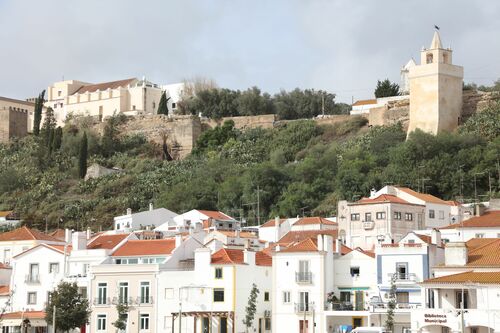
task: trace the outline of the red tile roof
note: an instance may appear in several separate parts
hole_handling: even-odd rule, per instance
[[[25,226],[16,229],[8,232],[0,233],[0,241],[12,241],[35,240],[42,240],[49,241],[62,242],[60,240],[54,237],[41,232],[34,229],[31,229]]]
[[[114,248],[129,235],[128,233],[124,233],[122,234],[101,234],[96,237],[87,245],[87,249],[112,249]]]
[[[244,250],[238,249],[231,249],[223,248],[211,255],[211,263],[216,265],[235,264],[244,264]],[[256,265],[261,266],[272,266],[272,258],[267,254],[261,251],[255,253],[255,257]]]
[[[1,263],[0,261],[0,269],[10,269],[12,268],[8,265],[4,263]]]
[[[2,315],[2,319],[23,319],[21,318],[28,319],[45,319],[45,312],[43,311],[25,311],[23,312],[20,311],[16,312],[5,313]]]
[[[120,87],[125,87],[132,83],[132,82],[136,80],[135,78],[131,78],[129,79],[121,80],[117,81],[107,82],[95,84],[85,85],[79,88],[74,94],[80,93],[90,92],[94,92],[98,90],[100,91],[104,91],[108,89],[116,89]]]
[[[321,217],[303,217],[293,224],[294,226],[305,225],[313,225],[320,224],[327,225],[331,225],[335,226],[338,225],[337,223],[326,219]]]
[[[0,211],[0,217],[6,217],[12,213],[14,211]]]
[[[267,221],[259,227],[262,227],[260,228],[265,227],[274,227],[275,225],[275,219],[272,219]],[[280,219],[279,222],[280,225],[286,221],[286,219]]]
[[[335,240],[338,236],[338,230],[305,230],[303,231],[291,231],[284,235],[278,242],[278,244],[283,245],[288,245],[292,243],[296,243],[309,238],[316,237],[321,234],[322,235],[331,235]]]
[[[500,284],[500,272],[471,272],[466,272],[434,278],[423,281],[422,285],[423,284],[461,284],[468,283],[491,284]]]
[[[439,229],[445,229],[468,228],[476,228],[500,227],[500,210],[495,210],[493,211],[486,211],[483,215],[479,216],[475,216],[471,218],[460,223],[453,224]]]
[[[48,234],[53,237],[62,241],[65,241],[65,230],[63,229],[57,229],[52,232]]]
[[[4,296],[9,295],[10,291],[10,286],[8,285],[0,285],[0,296]]]
[[[416,236],[424,242],[428,244],[432,244],[432,240],[431,236],[425,235],[415,234]]]
[[[382,194],[375,198],[363,198],[355,203],[360,204],[366,204],[385,203],[395,203],[406,204],[410,204],[409,202],[394,195],[384,194]]]
[[[441,204],[446,205],[451,205],[450,203],[432,195],[417,192],[409,188],[403,187],[398,187],[396,188],[400,190],[417,198],[426,202]]]
[[[372,251],[365,250],[359,247],[355,249],[355,250],[360,252],[372,258],[375,258],[376,254]]]
[[[111,255],[115,257],[120,256],[152,256],[167,255],[171,254],[175,247],[175,238],[168,238],[170,239],[148,240],[129,240],[115,251],[115,252]]]
[[[308,238],[306,239],[298,242],[280,251],[281,252],[314,252],[318,251],[317,243],[317,239],[315,238]]]
[[[223,220],[221,221],[228,220],[233,220],[235,219],[231,217],[222,212],[218,211],[200,210],[196,210],[199,212],[211,218],[218,220]]]
[[[240,238],[258,238],[256,234],[252,232],[245,231],[241,231],[239,235]],[[229,231],[221,230],[217,230],[217,232],[229,237],[236,237],[236,231]]]
[[[370,99],[368,100],[359,100],[355,102],[352,106],[357,106],[366,105],[377,104],[377,100],[375,99]]]
[[[470,240],[466,243],[468,248],[468,258],[466,266],[471,267],[500,267],[500,237],[495,239],[483,239],[483,242],[479,241]]]

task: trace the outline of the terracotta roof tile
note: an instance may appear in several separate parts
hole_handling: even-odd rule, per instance
[[[359,100],[355,102],[352,106],[357,106],[366,105],[377,104],[377,100],[375,99],[369,99],[367,100]]]
[[[116,81],[102,83],[85,85],[79,88],[74,94],[80,93],[90,92],[94,92],[98,90],[103,91],[107,90],[108,88],[111,89],[116,89],[120,87],[125,87],[127,86],[136,80],[136,78],[132,78],[128,79]]]
[[[62,241],[65,241],[65,230],[63,229],[57,229],[52,232],[48,234],[53,237]]]
[[[128,233],[124,233],[122,234],[101,234],[96,237],[87,245],[87,249],[112,249],[114,248],[129,235]]]
[[[426,202],[441,204],[446,205],[451,205],[450,203],[441,199],[430,194],[426,194],[417,192],[409,188],[403,187],[396,187],[400,190],[417,198]]]
[[[471,267],[500,267],[500,238],[496,239],[487,241],[485,241],[482,246],[480,243],[474,243],[475,247],[473,248],[469,247],[470,241],[466,243],[469,249],[468,254],[468,258],[466,266]]]
[[[457,284],[468,283],[493,284],[500,284],[500,272],[473,272],[471,271],[462,273],[444,276],[436,278],[426,280],[421,284]]]
[[[115,257],[120,256],[148,256],[167,255],[171,254],[175,247],[175,238],[168,238],[170,239],[148,240],[129,240],[115,251],[115,252],[111,255]]]
[[[410,204],[409,202],[394,195],[384,194],[382,194],[375,198],[363,198],[355,203],[360,204],[365,204],[384,203],[395,203],[406,204]]]
[[[479,216],[475,216],[471,218],[460,223],[453,224],[439,229],[451,229],[462,228],[493,227],[500,227],[500,210],[496,210],[494,211],[486,211],[483,215]]]
[[[432,240],[431,236],[425,235],[415,234],[416,236],[424,242],[428,244],[432,244]]]
[[[31,229],[25,226],[16,229],[8,232],[0,233],[0,241],[11,241],[34,240],[42,240],[49,241],[62,242],[60,240],[54,237],[41,232],[34,229]]]
[[[258,238],[256,234],[255,236],[255,233],[246,231],[241,231],[239,237],[242,238]],[[236,231],[229,231],[221,230],[217,230],[217,232],[229,237],[236,237]]]
[[[0,296],[4,296],[9,295],[10,291],[10,286],[8,285],[0,285]]]
[[[259,227],[262,227],[260,228],[265,227],[274,227],[275,225],[275,219],[272,219],[267,221]],[[279,222],[280,225],[286,221],[286,219],[280,219]]]
[[[0,211],[0,217],[6,217],[14,211]]]
[[[216,265],[235,264],[244,264],[244,250],[238,249],[231,249],[223,248],[211,255],[211,263]],[[272,266],[272,259],[269,255],[262,251],[260,251],[255,253],[255,257],[256,265],[261,266]]]
[[[303,217],[293,224],[294,226],[301,225],[314,225],[318,224],[329,225],[334,225],[334,226],[338,225],[337,223],[326,219],[321,217]]]
[[[284,235],[278,242],[278,244],[283,245],[287,245],[292,243],[296,243],[308,238],[315,237],[319,235],[331,235],[335,240],[338,236],[338,230],[305,230],[303,231],[291,231]]]
[[[281,252],[314,252],[318,251],[317,243],[317,239],[315,238],[308,238],[304,240],[303,240],[292,245],[280,251]]]
[[[218,211],[200,210],[196,210],[199,212],[211,218],[218,220],[223,220],[221,221],[228,220],[233,220],[235,219],[231,217],[222,212]]]

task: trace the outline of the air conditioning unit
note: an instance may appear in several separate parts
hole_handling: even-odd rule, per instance
[[[264,317],[271,317],[271,310],[265,310],[264,313]]]

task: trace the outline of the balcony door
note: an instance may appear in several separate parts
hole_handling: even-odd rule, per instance
[[[356,311],[360,311],[364,310],[364,292],[362,291],[355,291],[355,309]]]
[[[406,280],[408,275],[408,263],[404,262],[398,262],[400,263],[396,263],[396,275],[397,279],[402,280]]]
[[[461,291],[456,291],[456,308],[461,308],[462,295],[462,291],[460,290]],[[464,309],[468,309],[468,292],[466,291],[463,292],[464,298],[464,302],[463,307]]]
[[[29,273],[30,271],[29,280],[32,282],[38,281],[39,277],[39,265],[37,264],[30,264],[30,268]]]
[[[307,292],[299,292],[299,302],[300,310],[308,312],[309,310],[309,293]]]

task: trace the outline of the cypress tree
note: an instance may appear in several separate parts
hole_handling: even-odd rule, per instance
[[[54,137],[52,144],[52,149],[53,151],[61,149],[60,148],[62,143],[62,139],[63,133],[62,129],[59,125],[55,130]]]
[[[84,132],[83,136],[80,143],[79,158],[79,177],[83,179],[85,177],[87,170],[87,143],[88,145],[86,132]]]
[[[43,90],[35,100],[34,115],[33,134],[37,136],[39,135],[40,131],[40,127],[42,115],[43,104],[44,100],[45,90]]]
[[[166,92],[164,91],[162,94],[159,102],[157,114],[161,114],[168,115],[168,101],[170,98],[171,97],[167,98],[166,96]]]
[[[50,149],[51,145],[51,134],[55,128],[56,126],[56,121],[54,116],[53,109],[49,107],[45,113],[45,117],[42,128],[41,128],[40,132],[39,132],[46,146]]]

